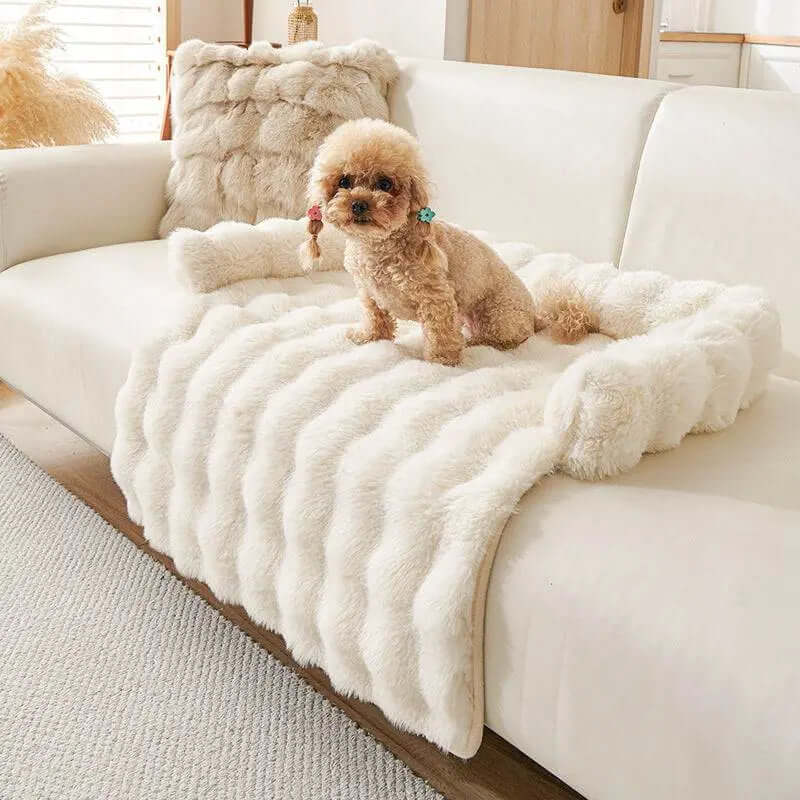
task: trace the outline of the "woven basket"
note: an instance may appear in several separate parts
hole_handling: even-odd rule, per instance
[[[292,44],[303,41],[312,40],[317,40],[318,36],[318,19],[316,14],[310,5],[297,5],[290,12],[288,18],[288,43]]]

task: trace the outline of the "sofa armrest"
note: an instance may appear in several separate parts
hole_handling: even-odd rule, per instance
[[[21,262],[50,255],[105,245],[156,238],[160,219],[165,210],[165,184],[170,165],[170,142],[150,142],[139,144],[90,145],[0,150],[0,271]]]

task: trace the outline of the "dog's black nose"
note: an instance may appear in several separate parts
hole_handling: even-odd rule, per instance
[[[357,201],[352,204],[352,211],[355,215],[360,216],[366,213],[368,209],[367,203],[361,201]]]

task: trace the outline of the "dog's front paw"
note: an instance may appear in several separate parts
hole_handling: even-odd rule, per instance
[[[425,359],[429,361],[439,363],[448,366],[458,366],[461,362],[463,351],[461,348],[449,349],[431,349],[425,353]]]
[[[352,342],[357,345],[361,345],[378,340],[376,336],[370,332],[362,328],[351,328],[346,333],[346,337]]]

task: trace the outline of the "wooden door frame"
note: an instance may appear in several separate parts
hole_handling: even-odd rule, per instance
[[[627,0],[624,14],[620,70],[619,75],[633,77],[648,77],[652,35],[654,4],[653,0]]]
[[[161,141],[171,139],[171,69],[172,55],[179,44],[181,39],[181,20],[182,0],[165,0],[164,10],[165,14],[165,28],[164,50],[162,66],[164,74],[164,101],[162,107],[161,128],[160,137]]]
[[[254,0],[243,0],[244,37],[243,38],[245,45],[249,47],[253,39],[253,14]]]
[[[165,52],[174,51],[178,46],[180,42],[181,18],[181,6],[182,0],[166,0],[165,9],[166,16],[165,21],[166,36],[165,43]]]

